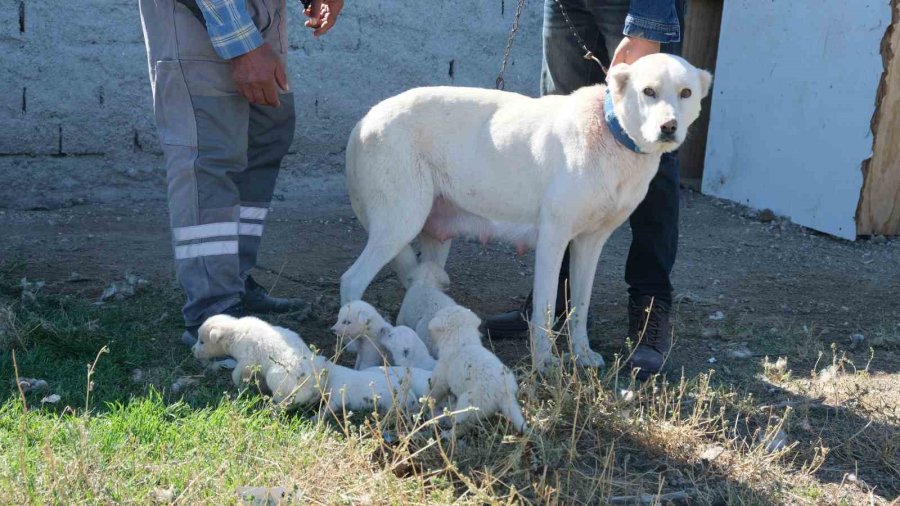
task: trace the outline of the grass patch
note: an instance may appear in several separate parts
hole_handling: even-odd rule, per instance
[[[0,397],[0,503],[83,503],[138,502],[219,504],[241,502],[240,496],[275,491],[302,503],[347,504],[652,503],[670,500],[698,504],[837,503],[886,502],[898,497],[897,462],[896,399],[860,393],[865,389],[890,388],[888,379],[857,369],[836,350],[831,364],[837,367],[828,381],[788,369],[763,371],[763,358],[748,360],[746,369],[783,389],[783,402],[763,401],[746,390],[730,387],[710,373],[639,383],[612,370],[600,373],[567,366],[540,378],[522,364],[518,369],[521,399],[531,429],[523,436],[511,434],[503,420],[490,421],[463,439],[448,443],[390,418],[356,417],[342,423],[310,422],[305,410],[287,414],[250,389],[237,390],[226,373],[203,370],[177,343],[179,294],[174,288],[153,285],[130,299],[99,305],[22,283],[14,265],[0,269],[0,371],[7,381]],[[13,350],[20,376],[45,379],[50,388],[20,395],[14,380]],[[175,393],[170,386],[180,378],[192,377],[197,383]],[[41,402],[49,393],[61,396],[58,403]]]

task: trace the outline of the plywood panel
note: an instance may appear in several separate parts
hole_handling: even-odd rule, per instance
[[[875,136],[873,157],[864,164],[864,184],[857,219],[860,234],[900,235],[900,1],[893,0],[893,21],[890,29],[886,32],[881,51],[884,63],[885,73],[878,91],[878,104],[872,123],[872,128]]]
[[[768,208],[802,225],[848,239],[856,238],[856,213],[863,181],[860,166],[872,153],[871,119],[883,68],[880,50],[881,40],[893,17],[889,1],[859,2],[848,0],[831,0],[796,2],[761,2],[757,0],[728,0],[724,6],[703,184],[703,192],[760,208]]]
[[[723,0],[689,0],[686,6],[683,45],[683,56],[694,65],[714,73],[715,69],[723,5]],[[681,173],[683,180],[698,181],[702,178],[704,160],[707,142],[711,96],[703,100],[701,115],[691,127],[690,135],[680,149]]]

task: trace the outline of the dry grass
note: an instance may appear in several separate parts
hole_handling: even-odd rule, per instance
[[[252,391],[234,392],[226,374],[205,371],[170,344],[174,317],[159,317],[175,295],[160,289],[119,304],[98,307],[76,300],[40,296],[28,301],[7,285],[0,300],[0,333],[3,357],[0,373],[12,380],[11,350],[16,350],[19,375],[45,378],[62,398],[59,404],[41,404],[42,393],[19,394],[12,385],[0,401],[0,503],[239,503],[239,493],[252,495],[275,489],[303,504],[503,504],[510,503],[577,504],[678,502],[696,504],[883,504],[898,497],[898,400],[896,376],[858,368],[838,350],[817,366],[815,375],[795,370],[775,357],[757,360],[758,374],[788,394],[784,403],[764,403],[750,394],[724,386],[711,374],[675,375],[639,383],[614,366],[600,374],[565,364],[543,377],[519,364],[520,396],[530,427],[526,435],[513,435],[504,420],[492,420],[460,440],[442,441],[430,423],[391,415],[309,423],[309,411],[287,413]],[[200,383],[176,395],[169,388],[174,378],[193,375]],[[98,359],[90,379],[87,367],[104,345],[111,351]]]

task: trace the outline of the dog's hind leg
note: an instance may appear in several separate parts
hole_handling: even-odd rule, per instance
[[[421,253],[421,261],[424,262],[430,261],[438,264],[443,268],[446,264],[452,244],[452,240],[441,241],[426,233],[420,233],[418,237]]]
[[[409,282],[408,278],[410,273],[415,269],[418,264],[418,260],[416,254],[411,245],[407,244],[395,258],[391,261],[391,265],[405,289],[409,288],[408,284]]]
[[[420,211],[421,217],[417,223],[412,223],[407,220],[398,220],[397,222],[372,220],[368,241],[361,255],[347,271],[341,277],[341,305],[356,300],[361,300],[365,290],[383,267],[396,258],[408,248],[410,243],[423,225],[428,212],[427,207],[424,212]],[[408,262],[408,255],[404,254],[403,263]]]
[[[576,237],[571,244],[570,282],[572,299],[570,304],[574,311],[569,321],[571,342],[570,348],[575,357],[578,364],[589,367],[601,367],[605,364],[602,356],[590,348],[587,331],[587,317],[590,307],[590,299],[599,257],[603,247],[609,235],[609,231],[603,230],[595,233]]]

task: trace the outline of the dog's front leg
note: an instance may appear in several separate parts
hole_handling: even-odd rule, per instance
[[[558,223],[545,223],[540,228],[536,252],[532,313],[531,346],[533,365],[538,371],[542,371],[558,362],[558,358],[553,355],[551,342],[549,336],[552,329],[557,291],[558,279],[565,249],[570,237],[562,232]]]
[[[572,299],[570,304],[574,311],[569,321],[571,338],[570,349],[576,358],[578,364],[589,367],[601,367],[605,364],[602,356],[590,348],[587,331],[587,318],[590,307],[590,301],[592,289],[599,257],[603,247],[609,235],[607,230],[601,231],[576,237],[571,244],[570,278]]]

